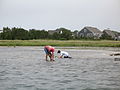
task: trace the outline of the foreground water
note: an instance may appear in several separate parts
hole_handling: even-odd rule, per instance
[[[109,54],[114,52],[117,50],[111,49],[95,49],[97,48],[91,49],[84,49],[76,48],[78,49],[68,48],[60,48],[63,50],[68,51],[73,58],[71,59],[60,59],[56,58],[54,62],[46,62],[45,59],[45,54],[42,47],[0,47],[0,90],[94,90],[120,90],[120,59],[119,61],[120,56],[110,56]]]

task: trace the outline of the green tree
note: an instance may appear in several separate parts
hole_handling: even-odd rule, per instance
[[[24,28],[14,28],[16,27],[12,28],[12,40],[18,39],[19,40],[28,40],[29,39],[29,35],[28,31],[23,29]]]
[[[30,29],[29,32],[29,38],[32,39],[36,39],[36,30],[34,29]]]
[[[40,33],[40,38],[43,39],[48,39],[49,35],[47,31],[43,30],[41,30]]]
[[[60,34],[61,39],[65,40],[69,40],[72,39],[72,32],[70,30],[63,28],[58,28],[60,29],[56,29],[60,32],[61,36]]]
[[[47,39],[48,37],[49,36],[47,31],[43,30],[38,30],[33,29],[29,30],[29,33],[30,39]]]
[[[56,32],[52,35],[52,39],[59,40],[61,39],[61,34]]]
[[[7,27],[3,27],[3,32],[1,34],[1,38],[5,40],[8,40],[12,39],[11,30],[11,29]]]

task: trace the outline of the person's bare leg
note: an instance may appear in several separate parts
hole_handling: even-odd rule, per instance
[[[46,61],[48,61],[48,57],[47,59],[48,55],[46,53]]]
[[[51,59],[51,55],[49,54],[50,61],[53,61]]]

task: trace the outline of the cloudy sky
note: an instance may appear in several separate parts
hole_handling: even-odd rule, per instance
[[[62,27],[72,30],[80,30],[84,27],[87,26],[91,26],[99,28],[101,30],[109,28],[116,31],[120,31],[120,0],[0,0],[0,29],[7,26],[11,28],[12,27],[21,27],[27,29],[40,29],[51,30]]]

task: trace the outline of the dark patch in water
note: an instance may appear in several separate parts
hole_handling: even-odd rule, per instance
[[[120,61],[120,58],[114,58],[114,61]]]

